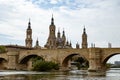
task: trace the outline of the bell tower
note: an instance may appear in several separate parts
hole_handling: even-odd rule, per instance
[[[45,47],[51,49],[55,49],[56,47],[56,39],[55,30],[56,28],[54,24],[54,19],[52,14],[51,23],[49,27],[49,36],[46,44]]]
[[[84,26],[82,37],[82,48],[88,48],[87,40],[87,36],[85,27]]]
[[[30,20],[29,18],[28,27],[26,31],[26,36],[25,43],[26,47],[31,48],[32,48],[32,32]]]

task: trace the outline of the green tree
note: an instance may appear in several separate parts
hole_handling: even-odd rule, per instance
[[[82,58],[83,57],[77,57],[79,58],[75,58],[77,59],[74,61],[79,63],[76,65],[78,68],[79,69],[84,68],[88,68],[89,66],[89,65],[88,61]]]
[[[59,64],[55,63],[51,61],[46,61],[39,59],[36,58],[32,60],[34,61],[33,64],[33,69],[31,70],[38,71],[45,71],[58,70],[59,68]]]
[[[2,53],[6,52],[6,48],[4,46],[0,46],[0,53]]]
[[[110,63],[106,63],[106,67],[109,68],[110,68],[112,64]]]

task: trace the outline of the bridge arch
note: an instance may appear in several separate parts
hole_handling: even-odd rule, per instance
[[[7,69],[7,62],[8,62],[5,58],[1,58],[0,56],[0,69]]]
[[[24,64],[22,63],[27,63],[27,60],[28,62],[31,58],[35,58],[38,57],[44,60],[44,58],[43,57],[36,54],[32,54],[24,56],[19,60],[19,62],[17,63]]]
[[[120,53],[113,53],[104,58],[104,59],[102,63],[104,66],[108,60],[113,56],[120,54]]]
[[[0,57],[0,62],[4,60],[4,61],[8,62],[7,59],[6,59],[2,57]]]
[[[88,61],[84,56],[78,53],[74,53],[70,54],[64,57],[63,61],[62,62],[62,66],[64,67],[68,67],[68,63],[69,65],[68,61],[74,56],[78,55],[84,59],[84,60]]]

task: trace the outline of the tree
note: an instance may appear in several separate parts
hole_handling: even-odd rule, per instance
[[[31,70],[38,71],[44,71],[57,70],[59,69],[59,64],[57,63],[51,62],[53,61],[46,61],[39,59],[36,58],[32,60],[34,61],[33,64],[33,69]]]
[[[79,58],[76,58],[75,62],[79,62],[78,63],[76,66],[79,68],[77,69],[84,68],[88,68],[89,66],[89,65],[88,61],[81,57],[77,57]]]
[[[0,53],[2,53],[6,52],[6,48],[4,46],[0,46]]]

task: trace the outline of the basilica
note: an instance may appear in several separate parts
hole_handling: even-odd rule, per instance
[[[54,23],[54,19],[52,15],[51,22],[51,23],[49,27],[49,34],[46,44],[44,46],[45,49],[61,49],[66,48],[64,49],[72,48],[72,43],[67,40],[66,39],[65,31],[63,29],[62,36],[61,34],[59,30],[58,29],[57,36],[56,36],[55,32],[56,34],[56,27]],[[33,44],[32,33],[31,23],[29,19],[28,26],[28,27],[26,31],[26,35],[25,44],[27,48],[33,48],[32,45]],[[87,48],[88,47],[87,40],[87,36],[85,26],[83,30],[82,39],[81,48]],[[40,47],[39,42],[37,38],[35,46],[34,47],[34,48],[41,49],[41,45]],[[76,47],[77,49],[80,48],[78,43],[77,42]]]
[[[51,61],[59,64],[61,70],[70,70],[70,68],[75,61],[75,59],[80,59],[80,65],[84,67],[89,65],[88,71],[97,72],[98,72],[102,71],[106,69],[106,63],[111,56],[115,55],[120,54],[120,48],[114,48],[108,47],[110,48],[104,48],[92,47],[88,48],[87,35],[85,27],[83,28],[83,32],[81,36],[81,41],[82,39],[81,45],[77,43],[76,44],[76,48],[74,48],[72,47],[72,43],[67,40],[66,37],[64,29],[61,34],[59,30],[58,31],[56,35],[56,27],[55,25],[53,16],[52,16],[50,25],[49,26],[49,34],[45,44],[42,48],[39,44],[39,42],[37,38],[35,46],[33,46],[32,29],[30,20],[29,20],[26,32],[25,45],[26,46],[12,45],[8,45],[2,46],[6,48],[5,51],[0,54],[1,63],[0,64],[0,69],[8,69],[13,70],[11,69],[18,70],[31,70],[33,66],[33,58],[41,58],[46,61]],[[82,64],[81,62],[82,59]]]

